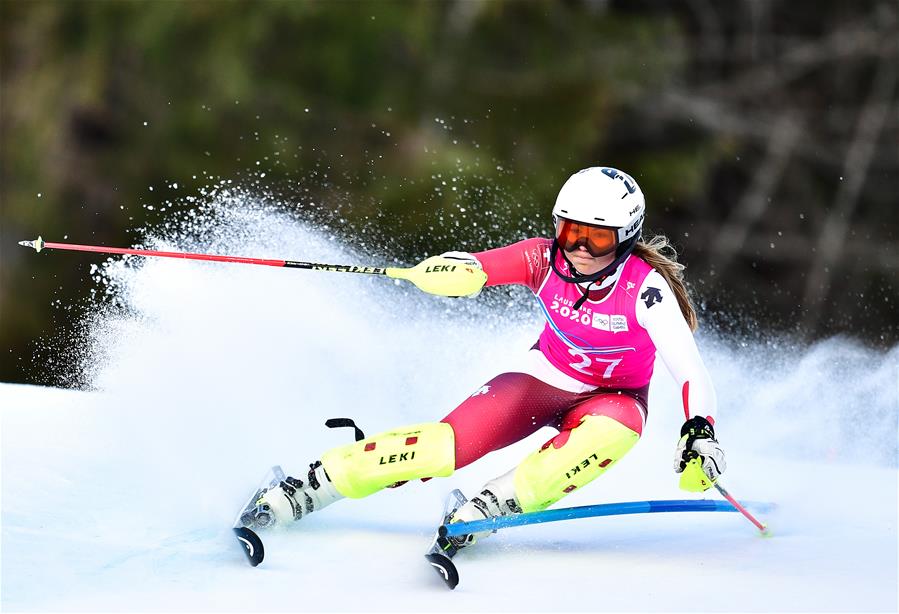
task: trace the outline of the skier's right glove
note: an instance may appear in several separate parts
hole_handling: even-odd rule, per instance
[[[388,267],[385,271],[389,278],[410,280],[418,289],[434,295],[450,297],[474,297],[480,292],[487,280],[487,276],[478,260],[473,255],[463,252],[448,252],[442,255],[430,257],[411,268],[402,268]]]
[[[695,458],[704,475],[698,475],[688,481],[697,483],[685,484],[685,479],[691,477],[685,474],[681,480],[681,487],[686,490],[697,491],[705,490],[713,485],[726,468],[726,464],[723,451],[716,440],[713,426],[707,419],[700,416],[695,416],[684,423],[681,430],[681,437],[677,447],[674,464],[675,473],[684,473]],[[703,478],[709,479],[706,484]]]
[[[443,252],[440,257],[463,265],[475,269],[479,271],[483,271],[483,267],[480,261],[473,255],[471,253],[458,251]],[[480,294],[483,284],[474,292],[465,296],[468,298],[475,298]],[[486,277],[484,277],[484,283],[486,283]]]

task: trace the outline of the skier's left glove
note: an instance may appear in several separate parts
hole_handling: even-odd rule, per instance
[[[681,430],[681,437],[678,443],[674,463],[675,472],[682,473],[693,459],[697,459],[705,476],[710,480],[709,484],[698,490],[704,490],[712,485],[726,469],[726,464],[723,451],[716,440],[713,426],[707,419],[700,416],[694,416],[684,423]]]

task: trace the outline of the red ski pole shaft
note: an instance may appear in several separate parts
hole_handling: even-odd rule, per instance
[[[72,251],[80,251],[109,254],[132,255],[148,257],[157,257],[222,262],[293,268],[386,275],[387,268],[349,265],[335,265],[274,259],[265,259],[236,256],[164,251],[72,244],[66,243],[46,242],[40,237],[33,241],[19,241],[20,245],[33,248],[39,252],[44,249],[54,249]]]
[[[757,527],[763,535],[767,535],[768,529],[766,525],[757,519],[743,506],[734,498],[719,484],[715,483],[714,485],[718,492],[745,517]]]
[[[20,245],[33,248],[38,252],[46,248],[51,249],[92,252],[99,253],[171,258],[260,265],[323,271],[380,275],[393,279],[409,281],[422,291],[439,296],[455,297],[472,295],[481,289],[488,278],[481,268],[460,264],[439,256],[433,256],[410,268],[325,264],[287,260],[252,258],[236,256],[150,250],[46,242],[39,236],[35,241],[19,241]]]

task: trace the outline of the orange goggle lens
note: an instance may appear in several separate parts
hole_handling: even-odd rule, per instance
[[[611,253],[618,246],[617,233],[614,229],[584,224],[560,218],[556,231],[556,237],[561,248],[565,251],[573,251],[583,245],[593,258]]]

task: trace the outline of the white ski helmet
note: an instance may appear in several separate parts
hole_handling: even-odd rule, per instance
[[[616,229],[619,245],[625,244],[628,240],[639,236],[645,215],[645,199],[640,187],[631,176],[619,170],[609,167],[590,167],[573,174],[561,188],[552,211],[554,226],[558,227],[559,219],[562,218],[580,223]]]

